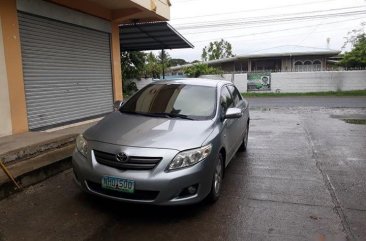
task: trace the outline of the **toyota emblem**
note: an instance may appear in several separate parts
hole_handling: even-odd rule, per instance
[[[121,153],[117,153],[116,156],[116,160],[119,162],[127,162],[128,158],[128,156],[123,152],[119,152]]]

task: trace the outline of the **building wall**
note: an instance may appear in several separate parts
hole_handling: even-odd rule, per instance
[[[9,95],[8,82],[6,68],[5,58],[4,51],[3,38],[1,22],[1,15],[0,17],[0,117],[1,115],[0,124],[0,136],[10,135],[12,132],[12,126],[11,119],[10,106]]]
[[[334,71],[312,72],[280,72],[271,74],[271,91],[274,92],[278,91],[282,93],[289,93],[297,92],[301,93],[308,92],[317,92],[338,91],[361,90],[366,89],[366,70],[361,71]],[[247,74],[226,74],[222,75],[207,75],[201,76],[202,78],[215,79],[224,79],[233,82],[241,93],[247,92]]]
[[[105,2],[102,0],[96,0],[91,2],[67,0],[0,0],[0,113],[0,136],[12,134],[21,133],[28,131],[28,122],[25,97],[21,50],[17,12],[20,11],[69,23],[101,31],[111,33],[111,60],[113,91],[113,96],[115,100],[122,99],[122,86],[120,49],[119,31],[118,24],[129,21],[138,17],[143,21],[150,21],[165,20],[169,19],[170,9],[170,2],[167,0],[145,0],[111,1]]]
[[[137,79],[131,80],[131,81],[135,82],[138,90],[142,89],[144,87],[149,84],[153,82],[152,78],[142,78],[138,80]]]
[[[243,74],[232,74],[214,75],[204,75],[200,76],[200,78],[204,78],[216,80],[221,79],[229,81],[233,83],[238,89],[241,93],[247,91],[247,74],[245,73]]]
[[[234,77],[234,82],[233,80],[234,85],[238,88],[239,92],[242,93],[247,92],[247,74],[236,74]]]
[[[17,10],[41,16],[76,25],[105,32],[111,33],[112,29],[112,25],[109,21],[80,12],[48,2],[39,0],[17,0]]]
[[[326,71],[322,72],[290,72],[272,73],[271,76],[272,85],[271,87],[272,91],[280,90],[280,92],[284,92],[288,93],[293,92],[313,92],[332,91],[336,91],[359,90],[366,89],[366,71]]]

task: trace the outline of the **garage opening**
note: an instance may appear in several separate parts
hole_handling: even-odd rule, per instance
[[[19,11],[18,15],[20,31],[25,89],[29,130],[42,129],[103,115],[111,111],[113,107],[112,77],[111,66],[110,33],[94,30],[79,26],[25,13]]]

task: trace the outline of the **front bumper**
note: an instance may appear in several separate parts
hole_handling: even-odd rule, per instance
[[[122,170],[101,164],[96,161],[93,150],[89,152],[88,159],[81,155],[78,151],[74,151],[72,160],[75,177],[76,182],[83,190],[96,195],[115,200],[138,203],[147,203],[159,205],[181,205],[199,202],[205,198],[210,191],[214,168],[212,157],[212,153],[204,160],[191,167],[175,171],[165,172],[166,167],[178,152],[177,150],[125,147],[102,144],[98,143],[98,148],[111,153],[116,153],[120,151],[126,152],[130,155],[143,155],[160,156],[164,158],[159,163],[153,170]],[[101,180],[103,176],[112,176],[132,180],[135,182],[135,194],[122,193],[117,191],[112,191],[101,188]],[[192,185],[198,186],[197,192],[191,195],[182,195],[183,190]]]

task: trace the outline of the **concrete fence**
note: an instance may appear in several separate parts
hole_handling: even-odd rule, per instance
[[[298,92],[302,93],[309,92],[344,91],[351,90],[361,90],[366,89],[366,70],[361,70],[359,71],[330,71],[308,72],[283,72],[271,73],[271,91],[285,93]],[[232,82],[236,85],[240,92],[247,92],[247,73],[242,73],[240,74],[207,75],[200,76],[201,78],[216,79],[224,79]],[[140,89],[152,82],[152,78],[147,79],[133,80],[136,84],[138,89]]]
[[[366,89],[366,73],[365,69],[360,71],[333,71],[311,72],[279,72],[271,74],[271,91],[274,92],[288,93],[295,92],[317,92],[336,91],[359,90]],[[215,79],[221,78],[232,82],[236,85],[240,92],[247,92],[247,74],[225,74],[223,75],[205,75],[200,77],[204,78]]]
[[[140,79],[136,80],[138,79],[129,80],[127,81],[132,81],[136,83],[136,86],[138,90],[142,89],[142,88],[151,83],[152,83],[152,78],[142,78]]]

